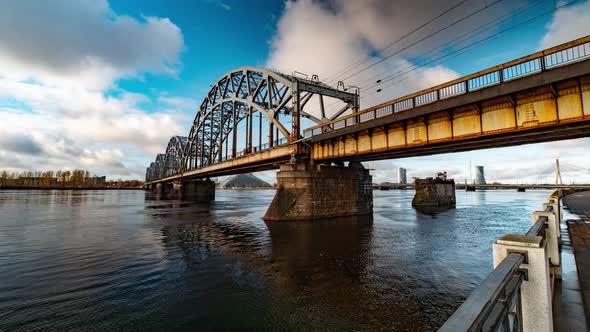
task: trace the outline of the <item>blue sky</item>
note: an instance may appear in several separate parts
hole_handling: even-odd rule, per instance
[[[590,33],[590,3],[586,1],[523,0],[511,1],[458,0],[452,2],[404,0],[394,2],[384,0],[352,1],[206,1],[77,1],[75,6],[66,0],[43,3],[28,1],[3,3],[0,12],[0,117],[4,120],[0,130],[0,168],[16,171],[73,168],[84,168],[111,178],[142,178],[147,166],[173,135],[187,135],[197,107],[211,85],[228,70],[243,66],[271,67],[289,73],[296,70],[328,77],[340,72],[339,79],[349,76],[355,71],[342,73],[342,69],[369,55],[374,55],[361,69],[394,53],[390,58],[347,79],[347,83],[364,86],[402,67],[413,68],[397,85],[362,90],[362,106],[366,107],[537,51]],[[565,181],[590,182],[588,139],[576,140],[370,163],[376,181],[393,181],[397,166],[408,167],[408,176],[427,176],[437,170],[446,170],[459,181],[467,176],[469,163],[485,165],[488,179],[506,182],[550,182],[554,158],[561,158]],[[492,38],[483,43],[423,67],[423,63],[433,60],[432,54],[448,54],[479,39]],[[403,36],[455,5],[456,8],[411,34]],[[444,28],[444,30],[408,49],[401,49]],[[259,174],[269,182],[274,181],[274,172]],[[462,44],[460,37],[472,33]]]

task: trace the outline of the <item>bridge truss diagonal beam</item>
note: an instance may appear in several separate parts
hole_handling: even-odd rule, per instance
[[[173,137],[169,142],[166,153],[156,159],[146,171],[146,179],[152,180],[165,178],[220,163],[224,161],[278,146],[292,143],[302,138],[301,118],[309,119],[313,124],[320,124],[333,119],[325,117],[324,97],[336,99],[345,105],[344,110],[358,111],[359,91],[349,92],[342,88],[334,88],[319,81],[316,75],[311,78],[285,74],[267,69],[251,67],[243,67],[228,72],[213,84],[198,108],[189,133],[186,137]],[[314,114],[316,110],[321,114]]]

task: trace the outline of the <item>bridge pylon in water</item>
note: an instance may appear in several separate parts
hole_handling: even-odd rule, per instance
[[[307,162],[287,163],[280,166],[280,170],[277,174],[277,190],[274,198],[264,217],[266,221],[308,220],[365,215],[372,214],[373,210],[372,177],[361,163],[353,162],[346,166],[341,165],[319,164],[314,165]]]

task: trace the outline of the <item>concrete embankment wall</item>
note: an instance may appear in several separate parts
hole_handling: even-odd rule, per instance
[[[305,163],[281,165],[280,170],[277,174],[277,192],[263,219],[270,221],[305,220],[311,220],[335,217],[363,215],[373,213],[372,178],[368,171],[359,163],[351,163],[350,167],[338,166],[312,165]]]

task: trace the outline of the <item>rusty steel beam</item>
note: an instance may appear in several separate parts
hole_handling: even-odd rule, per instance
[[[511,99],[511,94],[538,87],[570,79],[578,78],[585,75],[590,75],[590,60],[586,61],[580,62],[534,75],[506,82],[502,84],[489,87],[475,91],[463,95],[416,107],[410,111],[403,111],[369,121],[359,123],[354,126],[346,127],[336,130],[322,133],[311,137],[311,142],[316,142],[331,138],[356,132],[379,126],[391,124],[405,120],[412,119],[462,106],[478,103],[501,96],[505,96]]]

